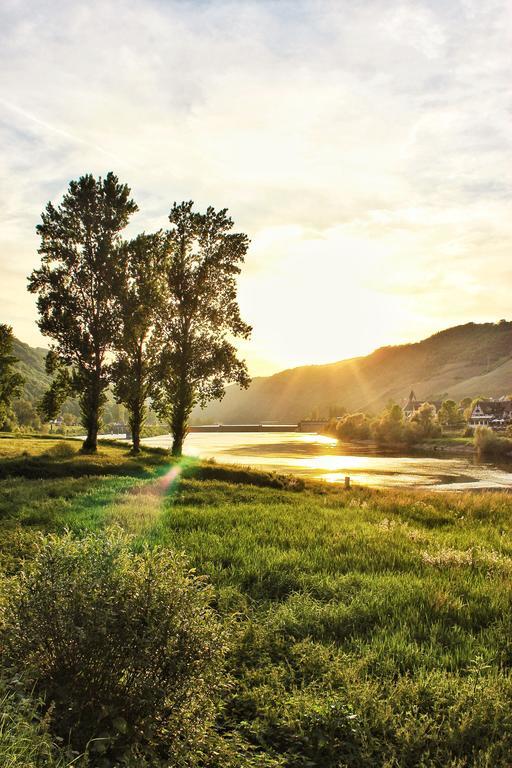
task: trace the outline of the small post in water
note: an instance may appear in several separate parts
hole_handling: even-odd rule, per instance
[[[350,476],[345,476],[345,489],[349,490],[350,488]]]

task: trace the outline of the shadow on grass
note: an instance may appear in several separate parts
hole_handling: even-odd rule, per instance
[[[238,467],[226,465],[218,465],[212,462],[200,463],[189,462],[184,468],[182,474],[183,478],[191,478],[201,480],[214,480],[234,484],[250,485],[260,487],[273,488],[282,490],[301,491],[305,489],[306,483],[300,478],[293,476],[255,470],[249,467]]]
[[[117,455],[85,454],[75,453],[71,456],[57,455],[49,451],[39,455],[18,456],[3,458],[0,464],[0,480],[12,477],[23,477],[27,479],[41,479],[76,478],[87,476],[98,476],[107,475],[130,476],[141,478],[151,478],[157,468],[161,467],[165,460],[161,455],[143,454],[138,458],[121,452]]]

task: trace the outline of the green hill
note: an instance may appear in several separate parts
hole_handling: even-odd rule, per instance
[[[420,342],[380,348],[368,356],[355,358],[326,365],[305,366],[280,372],[272,376],[255,378],[247,391],[241,391],[236,387],[229,387],[223,401],[213,403],[203,411],[195,411],[194,416],[204,421],[230,423],[271,421],[294,422],[316,411],[321,415],[327,415],[331,406],[343,406],[350,411],[361,410],[376,413],[391,400],[401,402],[413,387],[419,399],[440,399],[451,397],[458,400],[466,396],[484,395],[498,397],[512,392],[512,322],[500,321],[499,323],[467,324],[444,330]]]
[[[25,379],[24,396],[27,400],[34,402],[40,399],[42,395],[47,388],[51,379],[45,370],[45,358],[48,350],[40,347],[32,347],[25,343],[15,338],[13,346],[13,354],[18,360],[18,367]]]

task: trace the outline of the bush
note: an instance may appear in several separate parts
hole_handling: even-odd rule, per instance
[[[375,439],[378,444],[384,444],[397,445],[404,442],[404,422],[402,409],[398,405],[394,404],[389,406],[378,419],[373,422],[373,431]]]
[[[367,416],[362,413],[355,413],[344,417],[338,422],[337,429],[337,435],[339,439],[349,441],[368,440],[370,437],[370,422]]]
[[[480,453],[484,455],[503,455],[512,452],[512,440],[498,436],[491,428],[481,425],[476,427],[474,435],[474,442],[475,446]]]
[[[63,459],[70,458],[76,456],[77,452],[79,446],[66,441],[59,441],[49,448],[45,453],[46,456],[57,459]]]
[[[112,532],[78,540],[70,535],[43,538],[34,559],[13,581],[7,598],[2,636],[3,663],[23,677],[26,687],[45,698],[51,731],[77,750],[90,752],[92,764],[110,765],[128,759],[157,766],[164,757],[166,766],[181,765],[184,753],[192,766],[192,756],[207,743],[219,687],[225,646],[220,627],[209,605],[213,593],[204,580],[188,570],[182,557],[171,553],[147,548],[135,553],[121,534]]]

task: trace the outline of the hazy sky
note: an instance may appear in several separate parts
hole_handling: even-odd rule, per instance
[[[173,200],[194,199],[198,207],[228,207],[238,229],[249,233],[252,243],[239,289],[243,316],[255,326],[252,341],[243,347],[253,373],[265,373],[302,363],[330,361],[365,353],[382,344],[416,340],[456,323],[512,318],[512,2],[487,0],[252,0],[86,0],[0,0],[0,322],[10,322],[19,338],[39,345],[34,299],[26,291],[26,276],[38,263],[35,225],[47,200],[58,201],[70,180],[88,171],[99,175],[111,170],[130,185],[140,209],[129,229],[134,232],[164,227]]]

